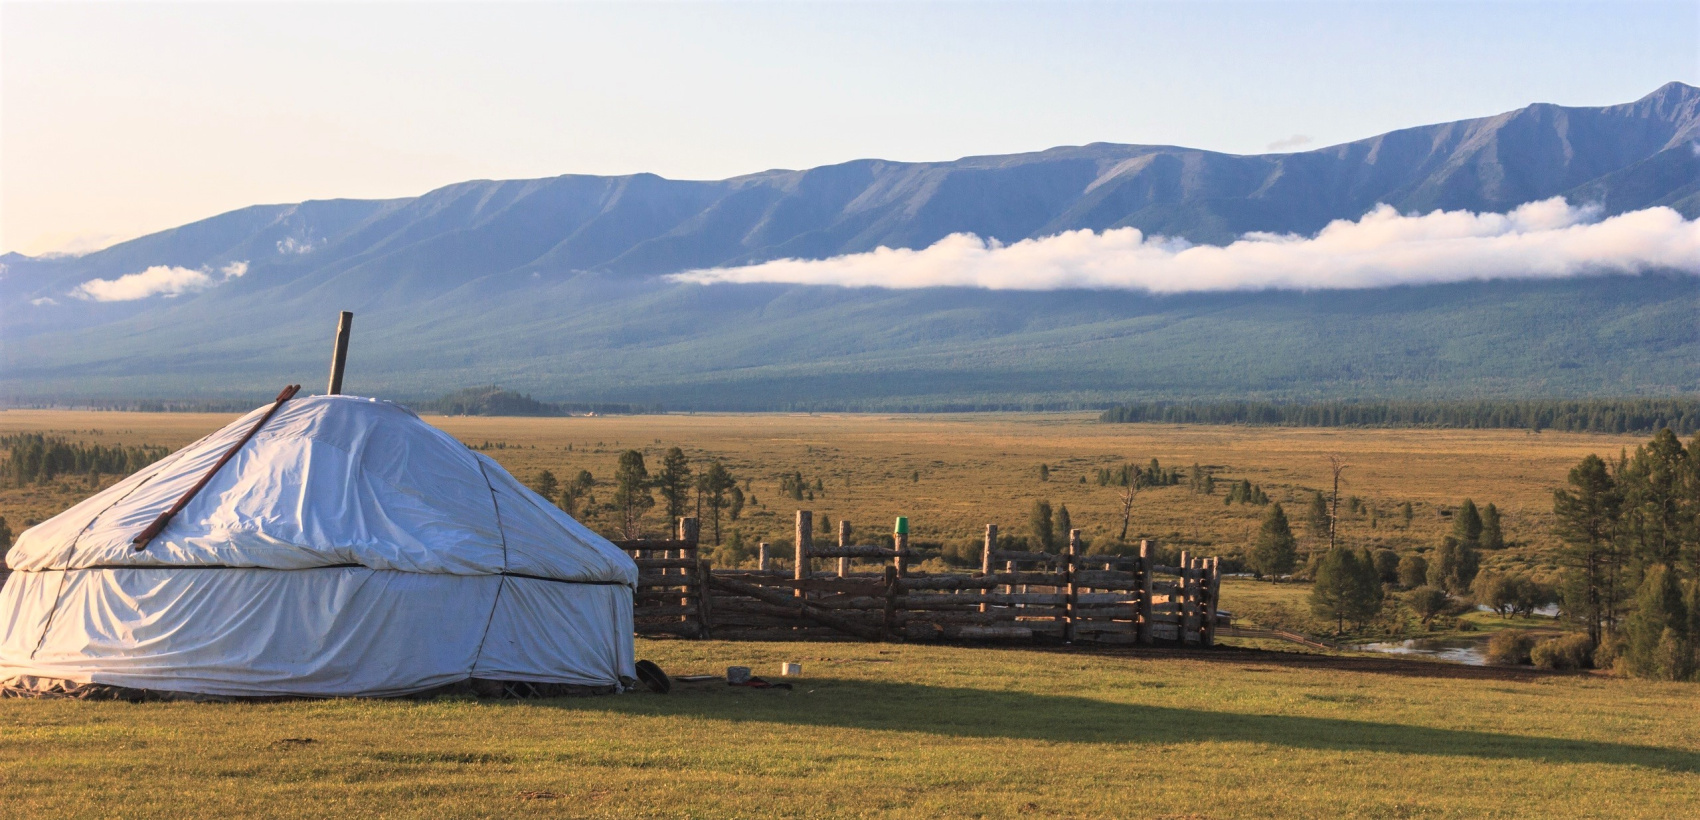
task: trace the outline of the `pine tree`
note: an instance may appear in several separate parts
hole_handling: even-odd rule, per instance
[[[1403,528],[1408,530],[1412,523],[1414,516],[1414,509],[1411,501],[1405,501],[1400,508],[1400,516],[1403,523]]]
[[[1689,631],[1688,616],[1676,572],[1667,564],[1655,564],[1647,572],[1635,596],[1633,610],[1624,623],[1625,645],[1620,661],[1628,673],[1637,677],[1665,680],[1685,680],[1692,676],[1694,668],[1693,645]]]
[[[1451,537],[1461,544],[1474,548],[1479,542],[1483,527],[1483,521],[1474,502],[1466,497],[1454,517]]]
[[[1591,639],[1597,644],[1614,632],[1622,609],[1623,585],[1621,574],[1623,559],[1617,536],[1622,498],[1606,463],[1596,455],[1589,455],[1568,473],[1568,488],[1554,491],[1554,510],[1559,538],[1564,542],[1558,558],[1564,568],[1560,583],[1560,595],[1567,613],[1584,624]]]
[[[1282,507],[1279,503],[1274,503],[1269,508],[1264,517],[1251,552],[1251,563],[1260,575],[1268,576],[1273,582],[1279,575],[1291,573],[1297,561],[1297,545]]]
[[[1480,549],[1492,551],[1503,549],[1505,545],[1499,512],[1493,503],[1489,503],[1482,510],[1481,515],[1482,525],[1480,537]]]
[[[1048,501],[1034,501],[1030,514],[1029,528],[1035,543],[1035,551],[1048,552],[1054,551],[1054,535],[1052,507]]]
[[[1050,478],[1050,471],[1047,464],[1042,463],[1038,465],[1038,477],[1041,482],[1048,482]]]
[[[595,481],[589,470],[580,470],[576,477],[561,489],[558,504],[570,516],[578,517],[588,514],[595,502],[592,493]]]
[[[1427,580],[1429,585],[1439,587],[1454,595],[1464,595],[1469,589],[1479,569],[1479,555],[1475,549],[1451,536],[1447,536],[1435,551],[1433,560],[1429,562]]]
[[[697,488],[700,497],[704,499],[710,513],[714,535],[714,543],[718,546],[721,542],[721,512],[732,504],[731,492],[737,489],[737,482],[721,462],[717,461],[711,463],[699,478]]]
[[[641,536],[641,521],[645,512],[655,504],[648,482],[648,474],[641,451],[627,450],[620,455],[615,477],[615,489],[612,501],[615,509],[619,512],[621,533],[625,539],[635,539]]]
[[[1069,534],[1072,528],[1071,514],[1065,504],[1059,504],[1055,511],[1053,518],[1053,536],[1056,547],[1059,551],[1063,551],[1067,546]]]
[[[559,489],[558,479],[550,470],[544,469],[539,472],[527,486],[545,499],[552,499],[556,497]]]
[[[1307,527],[1313,537],[1322,538],[1328,535],[1330,527],[1330,520],[1327,500],[1321,491],[1314,491],[1310,499],[1306,519]]]
[[[656,478],[656,485],[665,504],[666,513],[670,522],[686,515],[690,507],[691,479],[692,471],[687,458],[680,447],[672,447],[665,453],[661,469]]]
[[[1313,615],[1337,620],[1337,632],[1343,632],[1346,620],[1365,622],[1379,610],[1382,602],[1382,588],[1366,553],[1361,555],[1345,547],[1337,547],[1327,552],[1319,564],[1310,595],[1310,603]]]

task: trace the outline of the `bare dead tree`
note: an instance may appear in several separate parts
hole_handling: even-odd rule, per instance
[[[1336,454],[1329,454],[1328,459],[1332,473],[1333,487],[1329,513],[1328,531],[1331,550],[1335,548],[1337,541],[1337,530],[1339,491],[1342,472],[1349,466]]]
[[[1122,513],[1122,525],[1119,540],[1125,542],[1130,524],[1132,509],[1141,484],[1141,467],[1129,464],[1124,470],[1125,485],[1120,497]]]

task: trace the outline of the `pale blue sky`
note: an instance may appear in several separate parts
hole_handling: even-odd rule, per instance
[[[651,4],[3,4],[0,14],[0,249],[33,252],[90,248],[249,204],[318,198],[407,196],[465,178],[652,172],[676,178],[716,178],[778,167],[797,168],[867,157],[926,161],[1100,141],[1178,144],[1234,152],[1317,147],[1401,127],[1495,113],[1536,101],[1595,106],[1630,101],[1673,79],[1700,85],[1700,0],[1683,2],[1547,3],[907,3]]]

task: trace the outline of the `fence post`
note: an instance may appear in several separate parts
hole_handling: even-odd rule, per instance
[[[798,510],[796,514],[795,533],[795,553],[794,580],[801,581],[810,576],[810,555],[812,551],[812,511]],[[795,597],[801,598],[806,597],[800,584],[795,592]]]
[[[993,571],[993,554],[996,549],[998,530],[997,524],[987,524],[985,530],[981,569],[981,575],[991,575]],[[989,613],[991,604],[981,603],[978,610],[982,613]],[[984,588],[984,594],[991,594],[994,588]]]
[[[688,553],[692,559],[698,559],[699,519],[692,517],[681,517],[677,520],[676,535],[677,540],[689,543],[689,549],[683,548],[676,551],[678,558],[684,558]],[[681,568],[678,571],[684,592],[679,601],[681,606],[688,606],[691,601],[690,588],[693,581],[691,569]],[[680,621],[690,621],[689,615],[680,615]],[[699,588],[698,595],[703,592]]]
[[[769,542],[759,542],[758,547],[758,570],[762,572],[766,572],[770,570],[770,563]]]
[[[698,634],[700,639],[709,639],[711,635],[710,590],[710,579],[712,575],[712,564],[708,561],[699,559],[697,564],[696,587]]]
[[[1220,571],[1220,557],[1213,557],[1208,560],[1208,588],[1206,612],[1204,624],[1203,645],[1207,647],[1213,647],[1216,629],[1216,615],[1219,599]]]
[[[838,546],[842,548],[851,546],[851,524],[846,520],[841,518],[838,527]],[[839,557],[838,562],[838,576],[842,578],[850,574],[851,561],[850,557]]]
[[[1075,566],[1080,554],[1081,534],[1080,529],[1071,529],[1068,533],[1068,541],[1066,563],[1065,609],[1064,642],[1073,643],[1076,637],[1077,608],[1078,594],[1075,580],[1076,570]]]
[[[1180,641],[1184,645],[1198,639],[1192,637],[1192,632],[1195,627],[1195,619],[1192,612],[1198,612],[1198,582],[1192,576],[1192,552],[1181,549],[1180,557],[1180,582]]]
[[[886,566],[884,570],[885,595],[882,628],[882,639],[889,640],[895,635],[895,626],[898,594],[897,571],[896,566]]]
[[[1152,627],[1154,586],[1153,571],[1155,556],[1152,542],[1148,540],[1140,540],[1138,570],[1140,574],[1140,586],[1138,606],[1138,617],[1137,636],[1140,644],[1149,644],[1153,643],[1153,631]]]

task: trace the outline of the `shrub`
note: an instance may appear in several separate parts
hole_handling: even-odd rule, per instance
[[[1412,589],[1425,586],[1428,566],[1425,558],[1414,554],[1405,556],[1400,561],[1398,567],[1398,581],[1400,586],[1407,589]]]
[[[1388,549],[1379,549],[1373,555],[1374,565],[1378,574],[1383,582],[1387,584],[1399,584],[1399,574],[1400,558],[1395,551]]]
[[[1585,633],[1576,633],[1542,641],[1534,645],[1530,651],[1530,660],[1535,666],[1545,669],[1570,670],[1587,668],[1591,666],[1595,649],[1592,639]]]
[[[1592,654],[1592,667],[1598,669],[1613,669],[1622,654],[1625,642],[1621,636],[1608,636],[1597,645]]]
[[[1448,603],[1447,595],[1439,588],[1428,586],[1419,586],[1406,595],[1406,602],[1419,618],[1426,628],[1432,620],[1444,611]]]
[[[1486,656],[1489,663],[1500,665],[1514,665],[1530,663],[1530,657],[1534,642],[1529,634],[1521,630],[1508,630],[1495,633],[1488,641]]]

